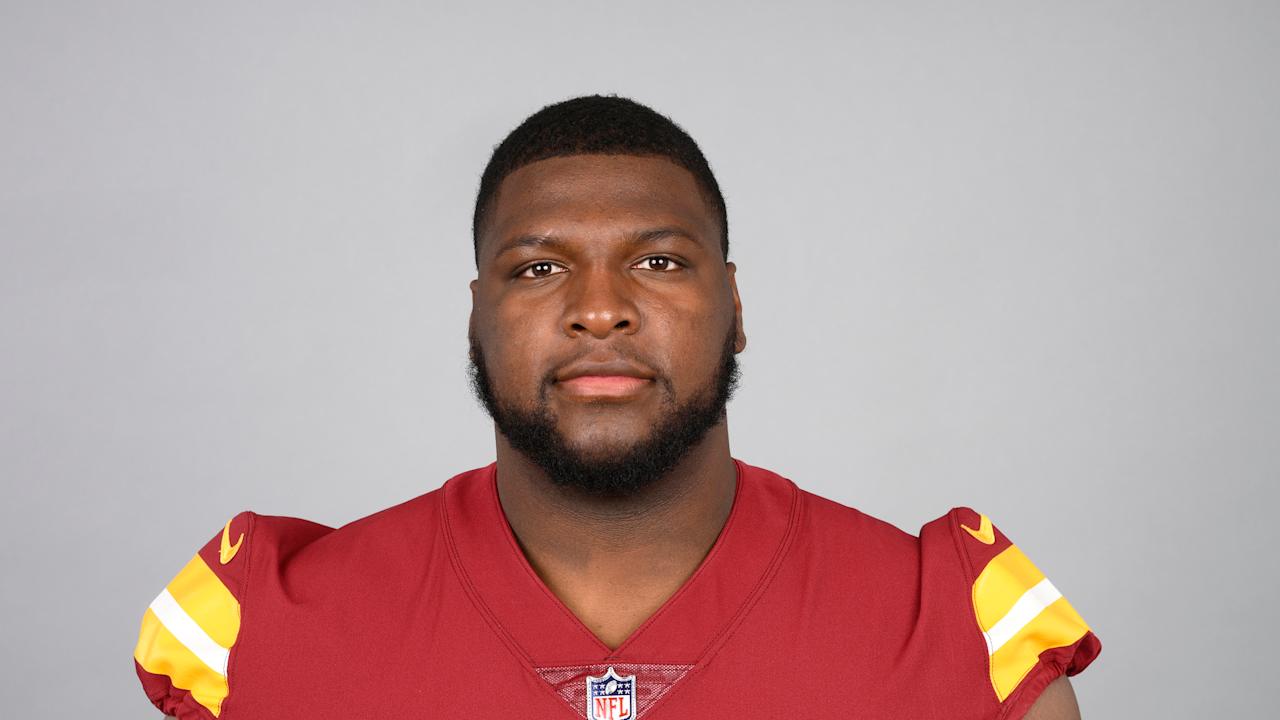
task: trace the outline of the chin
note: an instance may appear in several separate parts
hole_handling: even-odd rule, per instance
[[[605,465],[616,462],[633,454],[642,444],[643,438],[632,436],[624,439],[594,437],[578,440],[567,438],[564,447],[580,464]]]

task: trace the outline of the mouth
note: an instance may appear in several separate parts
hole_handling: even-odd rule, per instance
[[[654,381],[650,379],[620,375],[582,375],[556,382],[555,385],[572,397],[581,398],[605,398],[626,399],[637,395],[650,387]]]

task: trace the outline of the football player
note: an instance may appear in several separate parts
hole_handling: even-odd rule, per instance
[[[146,608],[134,659],[145,692],[158,709],[185,720],[269,718],[528,718],[610,720],[829,718],[1067,719],[1080,717],[1067,676],[1082,671],[1100,651],[1099,640],[1053,584],[985,515],[956,507],[912,534],[805,491],[784,477],[731,456],[726,414],[746,339],[722,193],[698,145],[667,117],[625,98],[590,96],[550,105],[527,119],[496,148],[481,180],[474,215],[475,277],[469,330],[472,385],[495,424],[496,462],[452,477],[439,489],[336,529],[294,518],[241,513],[227,521]]]

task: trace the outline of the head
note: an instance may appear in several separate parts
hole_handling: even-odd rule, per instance
[[[618,496],[637,492],[665,475],[725,421],[725,409],[739,378],[736,356],[746,345],[733,263],[727,261],[727,222],[724,202],[712,172],[693,139],[666,117],[624,98],[589,96],[548,106],[521,123],[496,149],[482,177],[473,226],[477,277],[471,284],[473,304],[469,327],[471,384],[505,442],[545,472],[552,482],[592,494]]]

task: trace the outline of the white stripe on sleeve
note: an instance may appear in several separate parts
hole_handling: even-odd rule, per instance
[[[179,604],[166,588],[155,598],[150,607],[165,628],[183,645],[207,666],[222,676],[226,676],[229,654],[229,650],[217,644]]]
[[[1042,612],[1046,608],[1062,596],[1058,589],[1046,578],[1022,594],[1006,614],[985,633],[989,652],[992,655]]]

